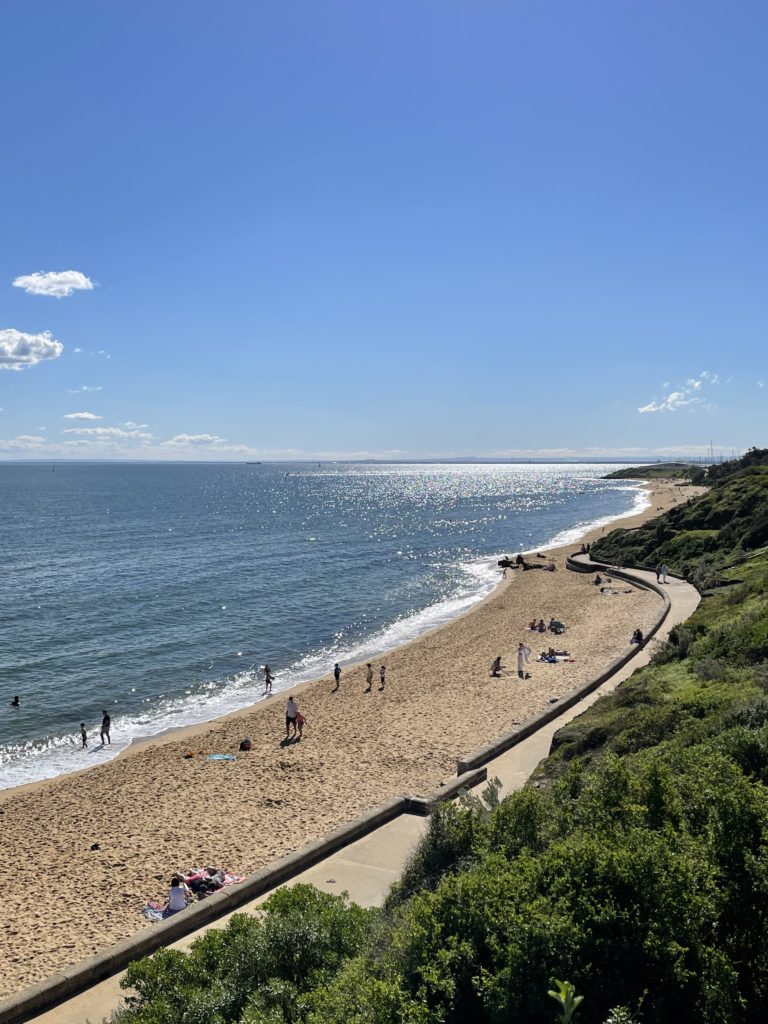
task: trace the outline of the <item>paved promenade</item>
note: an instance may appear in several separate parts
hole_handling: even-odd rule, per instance
[[[346,890],[354,901],[365,906],[380,906],[391,885],[399,876],[411,852],[427,828],[427,819],[410,814],[403,814],[315,865],[285,884],[310,883],[327,892],[338,893]],[[541,760],[547,756],[553,735],[568,722],[582,713],[602,695],[611,691],[639,667],[648,663],[654,646],[653,641],[604,684],[562,715],[514,747],[487,763],[488,778],[497,777],[502,782],[502,794],[512,793],[523,786]],[[29,1024],[97,1024],[109,1016],[120,1004],[122,993],[119,984],[122,974],[118,974],[33,1019]],[[669,613],[656,637],[662,641],[673,626],[686,620],[698,605],[700,597],[696,589],[683,581],[671,578],[666,588],[671,604]],[[208,928],[191,934],[172,944],[172,948],[185,949]],[[655,573],[638,570],[623,570],[629,575],[655,583]],[[240,908],[237,913],[251,912],[268,897],[267,893]],[[228,914],[207,927],[222,927],[227,922]],[[577,559],[585,565],[591,564],[587,555]]]

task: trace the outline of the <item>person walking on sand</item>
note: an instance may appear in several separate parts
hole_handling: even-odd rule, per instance
[[[299,712],[298,705],[292,696],[289,696],[286,708],[286,740],[291,734],[291,728],[293,737],[297,735],[297,719]]]
[[[341,669],[338,663],[335,663],[334,666],[333,673],[335,681],[335,685],[332,692],[338,691],[340,683]]]
[[[265,664],[263,671],[264,675],[264,685],[266,693],[272,693],[272,686],[273,676],[270,668],[268,664]]]
[[[501,656],[497,656],[491,664],[490,669],[490,675],[493,677],[499,677],[502,661]]]
[[[82,743],[82,748],[87,748],[87,734],[85,724],[81,722],[80,727],[80,732]]]
[[[366,678],[367,686],[365,692],[371,692],[372,687],[373,671],[371,663],[366,663]]]
[[[300,741],[303,734],[303,727],[306,720],[303,714],[299,710],[296,717],[296,724],[298,728],[298,737]]]
[[[525,678],[524,664],[528,662],[531,654],[531,650],[528,646],[521,642],[518,647],[517,654],[517,671],[518,677],[522,679]]]
[[[100,737],[102,745],[109,744],[111,745],[110,730],[111,722],[111,718],[106,709],[103,709],[102,714],[103,715],[100,732]]]
[[[662,584],[667,584],[668,582],[667,576],[668,572],[668,568],[665,562],[660,566],[661,580]]]
[[[385,688],[385,683],[386,667],[382,664],[379,669],[380,683],[379,691],[383,691]]]

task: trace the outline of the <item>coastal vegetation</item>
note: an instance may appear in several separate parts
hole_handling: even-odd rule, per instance
[[[130,966],[125,982],[133,991],[119,1024],[454,1024],[551,1023],[560,1006],[560,1019],[586,1024],[758,1024],[768,1003],[768,463],[768,451],[752,451],[742,459],[707,471],[708,491],[635,531],[613,531],[592,552],[623,564],[664,562],[698,582],[705,595],[696,613],[654,649],[652,663],[555,735],[552,753],[525,788],[500,802],[497,786],[435,810],[426,836],[382,910],[362,910],[347,900],[300,885],[271,895],[260,918],[236,914],[225,929],[208,931],[186,954],[167,949]]]
[[[626,467],[606,474],[605,479],[620,479],[666,480],[671,479],[678,480],[689,480],[692,476],[697,475],[701,472],[699,468],[687,463],[669,462],[671,463],[657,463],[631,467]]]

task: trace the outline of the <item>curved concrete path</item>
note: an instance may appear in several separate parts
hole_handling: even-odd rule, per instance
[[[393,882],[399,877],[408,858],[427,828],[427,819],[411,814],[403,814],[308,869],[285,884],[310,883],[324,891],[338,894],[346,890],[354,901],[364,906],[381,906]],[[502,794],[506,795],[522,787],[543,758],[548,755],[553,735],[568,722],[581,714],[601,696],[611,691],[638,668],[648,663],[652,652],[652,643],[640,650],[634,658],[611,678],[573,707],[520,743],[487,763],[488,778],[498,777],[502,784]],[[29,1024],[96,1024],[109,1017],[122,1001],[121,973],[99,983],[92,988],[31,1019]],[[670,601],[670,610],[655,638],[663,640],[673,626],[686,620],[698,606],[700,595],[691,585],[681,580],[671,578],[666,588]],[[226,915],[206,927],[172,944],[171,948],[185,949],[209,928],[224,926],[231,915]],[[589,556],[572,556],[589,571],[605,571],[605,564],[592,562]],[[623,569],[624,573],[655,584],[655,572]],[[240,907],[236,913],[252,913],[267,897],[268,893]]]

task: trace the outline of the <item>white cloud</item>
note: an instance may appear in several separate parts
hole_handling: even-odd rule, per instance
[[[14,287],[23,288],[27,294],[42,295],[60,298],[70,296],[75,290],[93,290],[94,284],[89,277],[78,271],[70,270],[57,272],[37,272],[32,274],[16,277],[13,282]]]
[[[103,390],[103,386],[90,386],[84,385],[81,388],[67,389],[68,393],[72,394],[94,392],[98,392]]]
[[[66,434],[87,435],[99,438],[114,439],[126,439],[151,440],[153,435],[136,429],[130,430],[126,430],[116,427],[79,427],[77,428],[67,428],[62,432]]]
[[[712,408],[700,394],[704,384],[715,385],[720,382],[719,376],[708,371],[702,371],[698,376],[686,379],[685,384],[670,392],[663,397],[654,399],[646,405],[637,408],[641,414],[661,412],[675,412],[681,409],[698,406],[708,410]]]
[[[45,445],[45,438],[37,435],[20,435],[15,438],[6,440],[0,439],[0,450],[21,451],[40,451]]]
[[[167,445],[174,445],[183,446],[201,444],[220,444],[225,442],[226,438],[211,434],[198,434],[194,435],[188,434],[179,434],[167,440],[163,443]]]
[[[78,354],[82,352],[82,348],[78,347],[76,347],[73,349],[73,353]]]
[[[76,413],[64,414],[63,418],[73,420],[83,420],[90,421],[102,419],[104,417],[88,412],[74,412]]]
[[[0,369],[21,370],[28,368],[43,360],[54,359],[59,357],[63,351],[64,347],[60,342],[53,338],[49,331],[36,334],[29,334],[8,328],[0,330]]]
[[[148,424],[142,424],[136,423],[132,421],[127,421],[121,425],[125,428],[143,430],[148,428]]]
[[[766,381],[761,379],[757,381],[757,386],[760,388],[764,388],[766,383]]]

